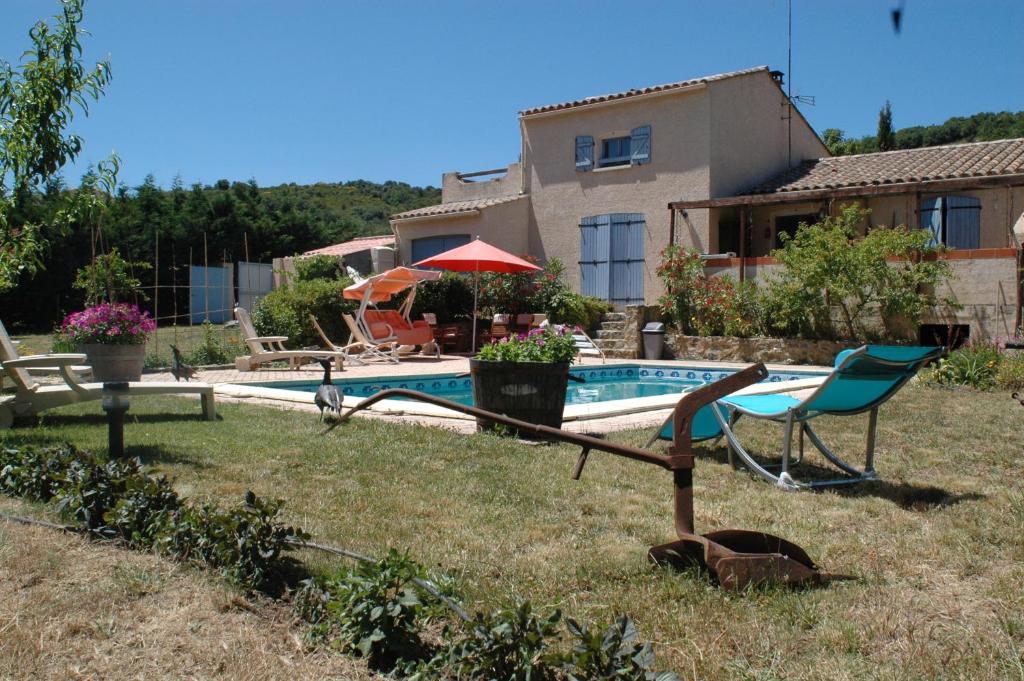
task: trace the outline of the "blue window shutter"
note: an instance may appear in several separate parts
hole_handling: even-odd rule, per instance
[[[935,246],[942,242],[942,197],[933,197],[935,198],[922,199],[920,213],[920,228],[932,232],[931,246]]]
[[[575,167],[577,171],[584,172],[592,170],[594,162],[594,140],[592,136],[577,136],[575,144]]]
[[[633,213],[611,214],[611,251],[610,255],[611,265],[610,300],[614,303],[621,305],[642,304],[644,300],[643,284],[644,264],[644,249],[646,225],[644,215]]]
[[[581,292],[585,295],[595,296],[604,299],[608,299],[609,287],[609,228],[610,224],[607,215],[582,218],[580,225],[581,231],[580,272]]]
[[[975,249],[980,248],[980,220],[981,204],[979,199],[972,197],[949,196],[945,198],[945,209],[946,245],[953,248],[962,249]]]
[[[630,146],[631,158],[631,164],[638,165],[649,163],[651,159],[651,126],[646,125],[632,129]]]

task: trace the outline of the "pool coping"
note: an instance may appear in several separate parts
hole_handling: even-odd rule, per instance
[[[677,393],[601,402],[567,405],[563,414],[563,422],[584,421],[672,408],[687,390]],[[229,397],[241,399],[251,398],[293,404],[314,405],[314,393],[259,386],[255,384],[235,383],[215,385],[215,393]],[[391,415],[412,415],[461,420],[475,420],[471,416],[432,404],[405,400],[381,400],[368,409],[373,412]],[[822,383],[827,374],[823,373],[804,379],[759,383],[740,390],[734,394],[745,395],[782,393],[815,388]],[[713,367],[717,369],[732,369],[746,366],[715,362],[671,363],[646,362],[648,366],[653,365],[705,369]],[[824,369],[820,367],[801,367],[797,369],[790,365],[784,366],[780,365],[777,370],[804,373],[811,373]],[[361,396],[345,395],[343,399],[343,407],[349,408],[356,406],[366,398]],[[637,361],[624,360],[616,363],[601,365],[602,368],[613,368],[617,366],[638,366]]]

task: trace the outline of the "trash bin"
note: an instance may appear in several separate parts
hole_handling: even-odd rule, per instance
[[[642,330],[644,350],[644,359],[653,360],[661,359],[663,354],[665,334],[665,325],[660,322],[651,322],[646,324]]]

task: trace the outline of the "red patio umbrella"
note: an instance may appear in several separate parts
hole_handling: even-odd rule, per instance
[[[475,353],[479,272],[490,272],[509,273],[540,270],[541,268],[507,252],[493,246],[478,238],[466,244],[415,263],[415,267],[433,267],[454,271],[475,272],[473,328],[472,348]]]

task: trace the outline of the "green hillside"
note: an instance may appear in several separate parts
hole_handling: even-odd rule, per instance
[[[67,312],[82,305],[82,293],[71,286],[77,270],[89,262],[92,252],[106,252],[115,247],[130,260],[159,265],[159,283],[165,288],[174,278],[180,286],[188,283],[188,264],[248,261],[269,263],[274,257],[287,256],[361,236],[390,233],[389,215],[441,202],[441,191],[434,187],[415,187],[405,183],[390,181],[380,184],[363,180],[305,185],[290,184],[261,188],[254,182],[217,181],[212,185],[196,184],[188,188],[176,181],[170,189],[161,189],[150,175],[139,187],[121,187],[98,225],[78,224],[64,234],[54,234],[41,271],[34,277],[23,277],[16,290],[0,297],[5,324],[12,328],[48,329]],[[29,208],[40,222],[60,208],[66,188],[59,180],[34,197]],[[158,273],[156,268],[136,273],[145,286],[152,286]],[[161,288],[161,306],[170,310],[169,291]],[[32,292],[34,305],[24,305],[26,291]]]
[[[1021,112],[980,113],[967,117],[953,117],[938,125],[906,127],[895,131],[895,149],[910,149],[958,143],[975,142],[1024,137],[1024,111]],[[834,155],[843,155],[878,152],[879,148],[876,136],[870,135],[856,139],[846,138],[842,130],[831,128],[822,132],[822,139]]]

